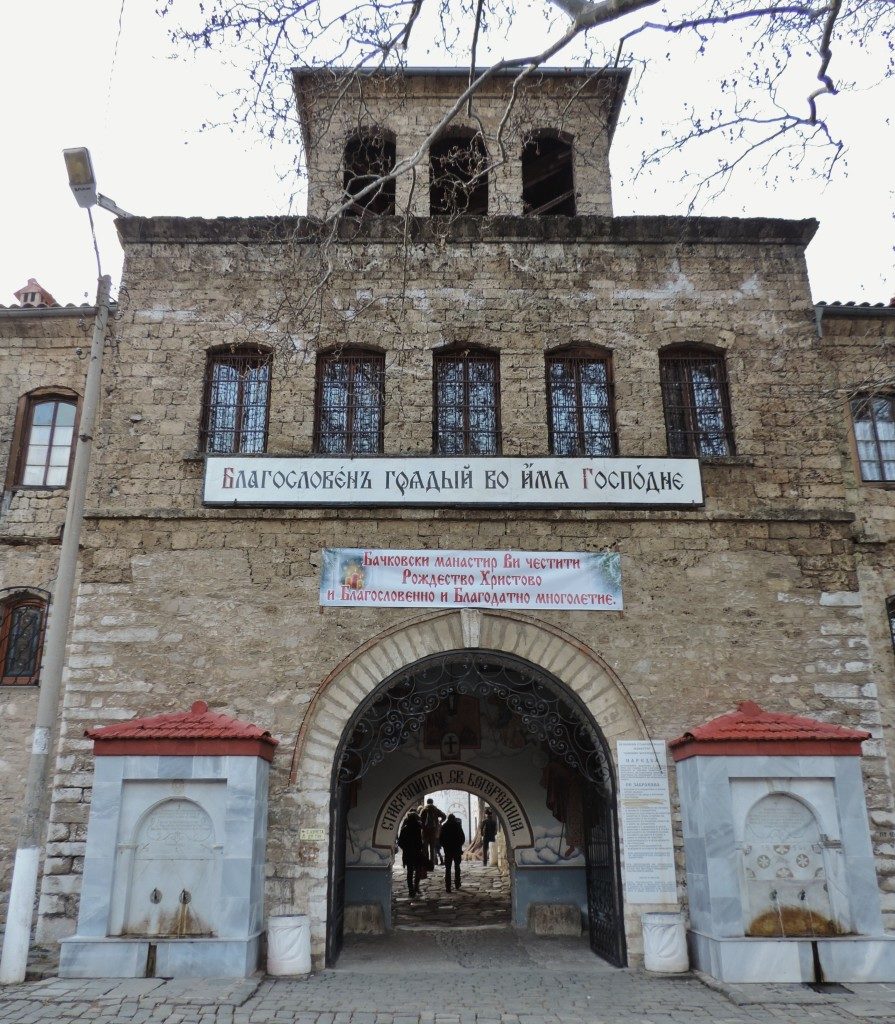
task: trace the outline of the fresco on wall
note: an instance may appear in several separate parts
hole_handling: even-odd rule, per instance
[[[480,702],[475,696],[459,695],[452,700],[444,701],[427,716],[423,733],[423,744],[425,748],[441,750],[443,739],[449,735],[457,736],[460,749],[478,749],[481,745],[481,725]],[[457,752],[451,749],[448,753],[452,755]]]

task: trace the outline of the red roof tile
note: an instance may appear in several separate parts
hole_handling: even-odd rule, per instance
[[[270,761],[278,741],[258,726],[209,710],[206,701],[196,701],[188,712],[170,713],[130,720],[103,727],[87,730],[84,735],[94,740],[94,753],[100,755],[135,754],[147,753],[184,755],[201,754],[254,754]]]
[[[686,732],[668,743],[676,761],[696,755],[790,754],[854,755],[859,756],[861,743],[870,737],[871,733],[790,714],[766,711],[751,700],[739,703],[736,711],[726,713]]]

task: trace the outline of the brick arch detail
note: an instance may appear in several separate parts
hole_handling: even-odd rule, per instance
[[[396,624],[359,646],[327,675],[311,702],[298,735],[291,765],[291,782],[305,789],[329,791],[335,756],[347,724],[359,705],[387,678],[427,656],[465,648],[460,611],[451,611],[425,615]],[[479,632],[476,648],[516,655],[551,674],[578,696],[602,730],[611,751],[616,738],[649,738],[633,701],[617,675],[596,652],[564,630],[539,619],[497,612],[477,612]]]

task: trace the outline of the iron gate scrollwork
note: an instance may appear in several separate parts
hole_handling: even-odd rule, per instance
[[[482,650],[463,650],[425,658],[389,678],[360,705],[345,730],[335,761],[332,785],[332,835],[327,946],[327,962],[332,966],[341,949],[344,912],[345,842],[349,785],[359,780],[422,729],[429,714],[459,694],[503,703],[518,719],[528,737],[547,748],[552,758],[577,772],[585,782],[583,803],[591,948],[614,965],[625,965],[625,951],[616,827],[614,775],[604,737],[579,699],[556,679],[521,658]]]
[[[612,792],[612,772],[599,730],[589,722],[586,711],[572,707],[573,696],[560,684],[507,656],[463,652],[439,655],[419,663],[390,681],[363,704],[346,731],[347,740],[338,763],[338,779],[349,782],[362,777],[423,727],[428,715],[455,695],[473,696],[481,700],[500,700],[519,718],[524,729],[533,740],[544,744],[555,758],[581,773],[587,780]]]

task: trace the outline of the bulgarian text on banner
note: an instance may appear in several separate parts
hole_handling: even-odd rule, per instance
[[[459,607],[542,610],[619,611],[623,608],[619,554],[608,552],[560,552],[388,550],[356,549],[324,549],[319,602],[326,606],[425,607],[434,608]]]

